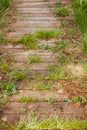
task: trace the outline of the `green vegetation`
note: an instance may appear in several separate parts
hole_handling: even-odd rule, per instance
[[[13,125],[10,125],[4,122],[0,121],[0,130],[13,130],[15,129],[11,126]]]
[[[79,97],[78,96],[74,96],[72,99],[72,102],[78,102],[79,101]]]
[[[37,86],[36,85],[36,90],[40,90],[38,91],[45,90],[50,90],[51,89],[51,85],[49,84],[46,85],[42,83],[43,84],[41,84]]]
[[[55,42],[55,46],[47,48],[49,49],[53,52],[56,52],[60,50],[65,50],[68,46],[70,43],[66,41],[62,40],[61,40],[57,42]]]
[[[80,99],[82,102],[82,103],[86,103],[87,101],[87,100],[85,96],[81,96]]]
[[[52,65],[48,65],[48,70],[52,72],[51,73],[50,72],[46,78],[49,79],[66,79],[67,77],[66,72],[66,68],[64,67],[58,66],[60,65],[50,64]]]
[[[61,34],[61,30],[40,30],[36,32],[36,37],[40,39],[47,39],[59,37]]]
[[[67,41],[61,40],[58,42],[56,42],[56,46],[57,45],[59,49],[65,49],[69,44]]]
[[[65,63],[69,63],[70,61],[70,59],[68,58],[71,58],[66,55],[61,53],[58,57],[58,63],[63,63],[61,64]]]
[[[9,76],[11,80],[16,80],[14,81],[26,79],[28,75],[28,74],[27,70],[20,71],[18,70],[12,70],[14,71],[10,72]]]
[[[38,102],[38,99],[37,98],[32,96],[33,97],[23,97],[25,96],[21,97],[21,98],[17,100],[20,102]]]
[[[9,66],[7,62],[7,61],[4,60],[0,62],[0,71],[8,71],[9,70]]]
[[[36,90],[40,90],[38,91],[45,90],[50,90],[52,87],[51,83],[45,83],[41,81],[37,82],[39,81],[34,81],[29,84],[29,89]]]
[[[50,96],[49,99],[49,103],[51,103],[51,104],[57,101],[57,100],[54,95],[52,96]]]
[[[73,119],[75,120],[62,120],[56,117],[50,118],[52,117],[50,117],[46,119],[44,119],[38,120],[38,118],[34,116],[33,117],[29,116],[31,117],[26,121],[27,120],[21,120],[15,128],[17,130],[22,130],[37,129],[54,129],[55,128],[56,129],[67,130],[65,129],[70,130],[74,129],[79,130],[85,130],[87,127],[87,120],[82,120],[84,121],[78,120]]]
[[[0,0],[0,10],[3,10],[9,7],[11,0]]]
[[[32,73],[32,79],[34,79],[38,81],[45,79],[45,76],[42,74],[38,74]]]
[[[41,61],[41,57],[40,57],[36,54],[32,56],[29,56],[26,62],[27,64],[36,63],[40,63]]]
[[[4,35],[0,33],[0,43],[5,42],[7,42],[7,40]]]
[[[8,12],[9,12],[11,11],[7,11],[7,8],[10,6],[11,0],[0,0],[0,30],[6,27],[7,27],[8,21],[7,23],[7,18]],[[6,42],[6,38],[1,34],[0,35],[0,42]]]
[[[13,94],[17,93],[16,92],[16,85],[15,87],[14,83],[10,82],[4,82],[0,80],[0,90],[4,92],[4,93],[8,95]]]
[[[87,53],[87,7],[86,9],[87,5],[87,1],[85,0],[72,0],[72,2],[74,10],[75,18],[76,22],[80,29],[82,33],[83,40],[82,43],[83,41],[82,45],[83,43],[83,48],[86,53]]]
[[[87,10],[86,5],[87,7],[87,1],[85,0],[72,0],[73,6],[74,7],[74,11],[76,22],[79,26],[79,27],[83,33],[87,32]]]
[[[70,98],[64,98],[63,101],[66,102],[70,102],[77,103],[75,102],[87,103],[87,98],[84,96],[78,96],[77,95],[73,96],[70,100]]]
[[[5,82],[1,80],[0,81],[0,92],[1,90],[0,97],[0,102],[1,104],[5,104],[9,101],[8,96],[11,95],[15,94],[17,91],[16,92],[16,87],[13,82]]]
[[[53,29],[51,30],[40,30],[35,32],[37,33],[27,35],[23,35],[20,39],[16,40],[17,39],[9,39],[9,41],[15,43],[19,43],[23,44],[26,48],[31,49],[37,49],[38,47],[38,43],[39,39],[46,39],[47,40],[53,38],[59,37],[61,34],[61,30],[56,29],[58,30],[54,29],[56,30]]]
[[[87,54],[87,34],[86,32],[83,36],[83,49]]]
[[[37,44],[37,40],[35,35],[34,34],[30,34],[26,36],[25,35],[20,38],[17,42],[24,44],[26,48],[27,47],[29,49],[37,49],[38,45]]]
[[[57,15],[61,16],[65,16],[69,15],[69,9],[70,8],[66,7],[60,6],[62,7],[55,8],[54,11]]]

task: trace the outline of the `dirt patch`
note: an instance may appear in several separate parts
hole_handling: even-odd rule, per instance
[[[85,75],[85,73],[84,68],[80,65],[74,65],[72,64],[67,66],[71,73],[71,75],[75,76],[76,77],[80,77]]]

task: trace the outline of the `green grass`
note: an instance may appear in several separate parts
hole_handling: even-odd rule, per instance
[[[63,16],[68,16],[69,14],[69,9],[70,8],[61,6],[59,7],[54,9],[54,11],[57,15],[61,16],[65,17]]]
[[[79,101],[79,97],[78,96],[74,96],[72,99],[72,102],[78,102]]]
[[[39,39],[47,39],[59,37],[61,34],[61,30],[40,30],[36,32],[36,37]]]
[[[72,4],[73,6],[75,19],[76,23],[78,26],[82,34],[81,34],[83,39],[83,43],[82,44],[84,52],[86,52],[87,54],[87,7],[86,9],[87,5],[87,1],[85,0],[72,0]]]
[[[9,69],[9,66],[7,62],[8,61],[4,61],[4,60],[0,62],[0,71],[6,71],[6,73]]]
[[[83,36],[83,48],[84,52],[86,52],[87,54],[87,34],[86,32]]]
[[[39,81],[39,82],[35,80],[33,82],[29,83],[29,89],[34,90],[40,90],[38,91],[45,90],[51,90],[52,86],[52,85],[49,81],[49,83],[42,82],[44,81]]]
[[[24,97],[22,97],[19,99],[17,100],[20,102],[38,102],[38,99],[37,98],[32,96],[26,97],[22,96]]]
[[[28,72],[26,70],[22,71],[20,71],[16,69],[16,70],[11,71],[9,75],[9,77],[11,80],[15,80],[16,81],[26,79],[28,76]]]
[[[56,42],[56,46],[57,45],[59,49],[65,49],[69,44],[69,43],[63,40],[58,41],[60,42]]]
[[[72,2],[74,10],[75,18],[76,22],[79,27],[82,33],[83,31],[83,33],[87,32],[87,10],[86,5],[87,7],[87,1],[85,0],[72,0]]]
[[[51,103],[51,104],[56,102],[57,100],[54,95],[53,95],[49,97],[49,103]]]
[[[25,45],[26,48],[31,49],[37,49],[38,48],[36,36],[34,34],[30,34],[26,36],[25,35],[20,38],[17,42],[21,43],[21,44]]]
[[[0,21],[1,19],[2,18],[4,14],[6,9],[9,7],[11,0],[0,0]]]
[[[42,58],[40,57],[36,54],[32,56],[29,56],[26,62],[28,64],[35,63],[39,63],[43,60],[40,59]]]
[[[84,121],[78,120],[73,119],[75,120],[62,120],[56,117],[50,118],[50,117],[46,119],[47,118],[39,120],[38,119],[38,118],[34,116],[35,117],[30,117],[29,119],[25,121],[26,120],[21,120],[15,128],[15,130],[22,130],[37,129],[35,130],[42,129],[49,129],[47,130],[51,129],[55,129],[66,130],[75,130],[73,129],[78,130],[86,130],[87,126],[87,120],[82,120]]]
[[[0,97],[0,104],[6,104],[9,100],[8,96],[11,95],[16,94],[17,90],[16,92],[16,87],[14,83],[12,82],[7,82],[0,80],[0,92],[1,90]]]
[[[57,52],[61,50],[65,50],[68,46],[70,43],[66,41],[62,40],[61,40],[57,42],[55,42],[55,46],[50,47],[47,49],[49,49],[53,52]]]
[[[48,70],[51,71],[46,78],[51,80],[56,79],[64,79],[68,78],[68,74],[67,69],[66,67],[62,67],[58,65],[52,64],[50,65],[48,65]],[[66,74],[67,74],[67,75],[66,76]]]
[[[11,0],[0,0],[0,10],[2,10],[8,8],[10,4]]]
[[[61,64],[65,63],[69,63],[70,61],[69,57],[66,55],[61,53],[61,54],[58,55],[58,63],[63,63]]]
[[[42,74],[37,74],[33,73],[32,75],[32,79],[34,79],[38,81],[45,79],[45,76]]]
[[[8,41],[4,35],[0,33],[0,43],[3,43],[1,42],[6,43]]]

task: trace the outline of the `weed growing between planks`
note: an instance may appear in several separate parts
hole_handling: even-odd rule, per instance
[[[36,37],[39,39],[48,39],[46,40],[53,38],[59,37],[61,34],[61,30],[40,30],[36,32]]]
[[[65,6],[59,1],[57,2],[56,3],[57,7],[54,9],[54,13],[55,13],[59,16],[64,17],[69,15],[69,7]]]
[[[20,120],[20,121],[17,126],[15,126],[13,127],[17,130],[25,129],[24,130],[34,129],[38,130],[39,129],[49,129],[47,130],[51,129],[55,129],[53,128],[57,129],[61,129],[65,130],[65,129],[69,130],[67,129],[71,130],[73,129],[82,130],[87,128],[87,120],[82,120],[84,121],[74,119],[70,120],[66,119],[68,120],[61,119],[55,116],[54,117],[50,117],[46,119],[47,118],[41,119],[37,119],[39,118],[34,116],[36,115],[31,116],[29,115],[28,119],[26,119]]]
[[[21,98],[17,100],[20,102],[28,102],[26,103],[31,102],[38,102],[38,98],[31,96],[33,97],[23,97],[25,96],[21,97]]]
[[[36,54],[32,56],[29,56],[26,62],[28,64],[35,63],[39,63],[43,60],[40,59],[42,58],[40,57]]]
[[[30,34],[26,36],[22,36],[17,42],[24,44],[28,49],[37,49],[38,45],[37,44],[37,40],[35,35],[34,34]]]

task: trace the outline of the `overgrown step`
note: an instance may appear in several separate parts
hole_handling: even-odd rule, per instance
[[[45,102],[29,103],[24,103],[14,102],[10,102],[5,105],[4,110],[2,114],[0,114],[1,119],[3,119],[5,117],[7,121],[7,122],[15,124],[17,124],[20,119],[25,119],[29,118],[29,116],[33,110],[35,115],[35,116],[43,119],[44,118],[52,117],[57,116],[62,118],[63,119],[75,118],[82,119],[86,119],[87,113],[86,113],[84,108],[81,106],[77,107],[79,106],[76,104],[74,104],[66,102],[63,102],[59,101],[61,102],[57,102],[50,104]],[[24,113],[23,111],[24,109]]]

